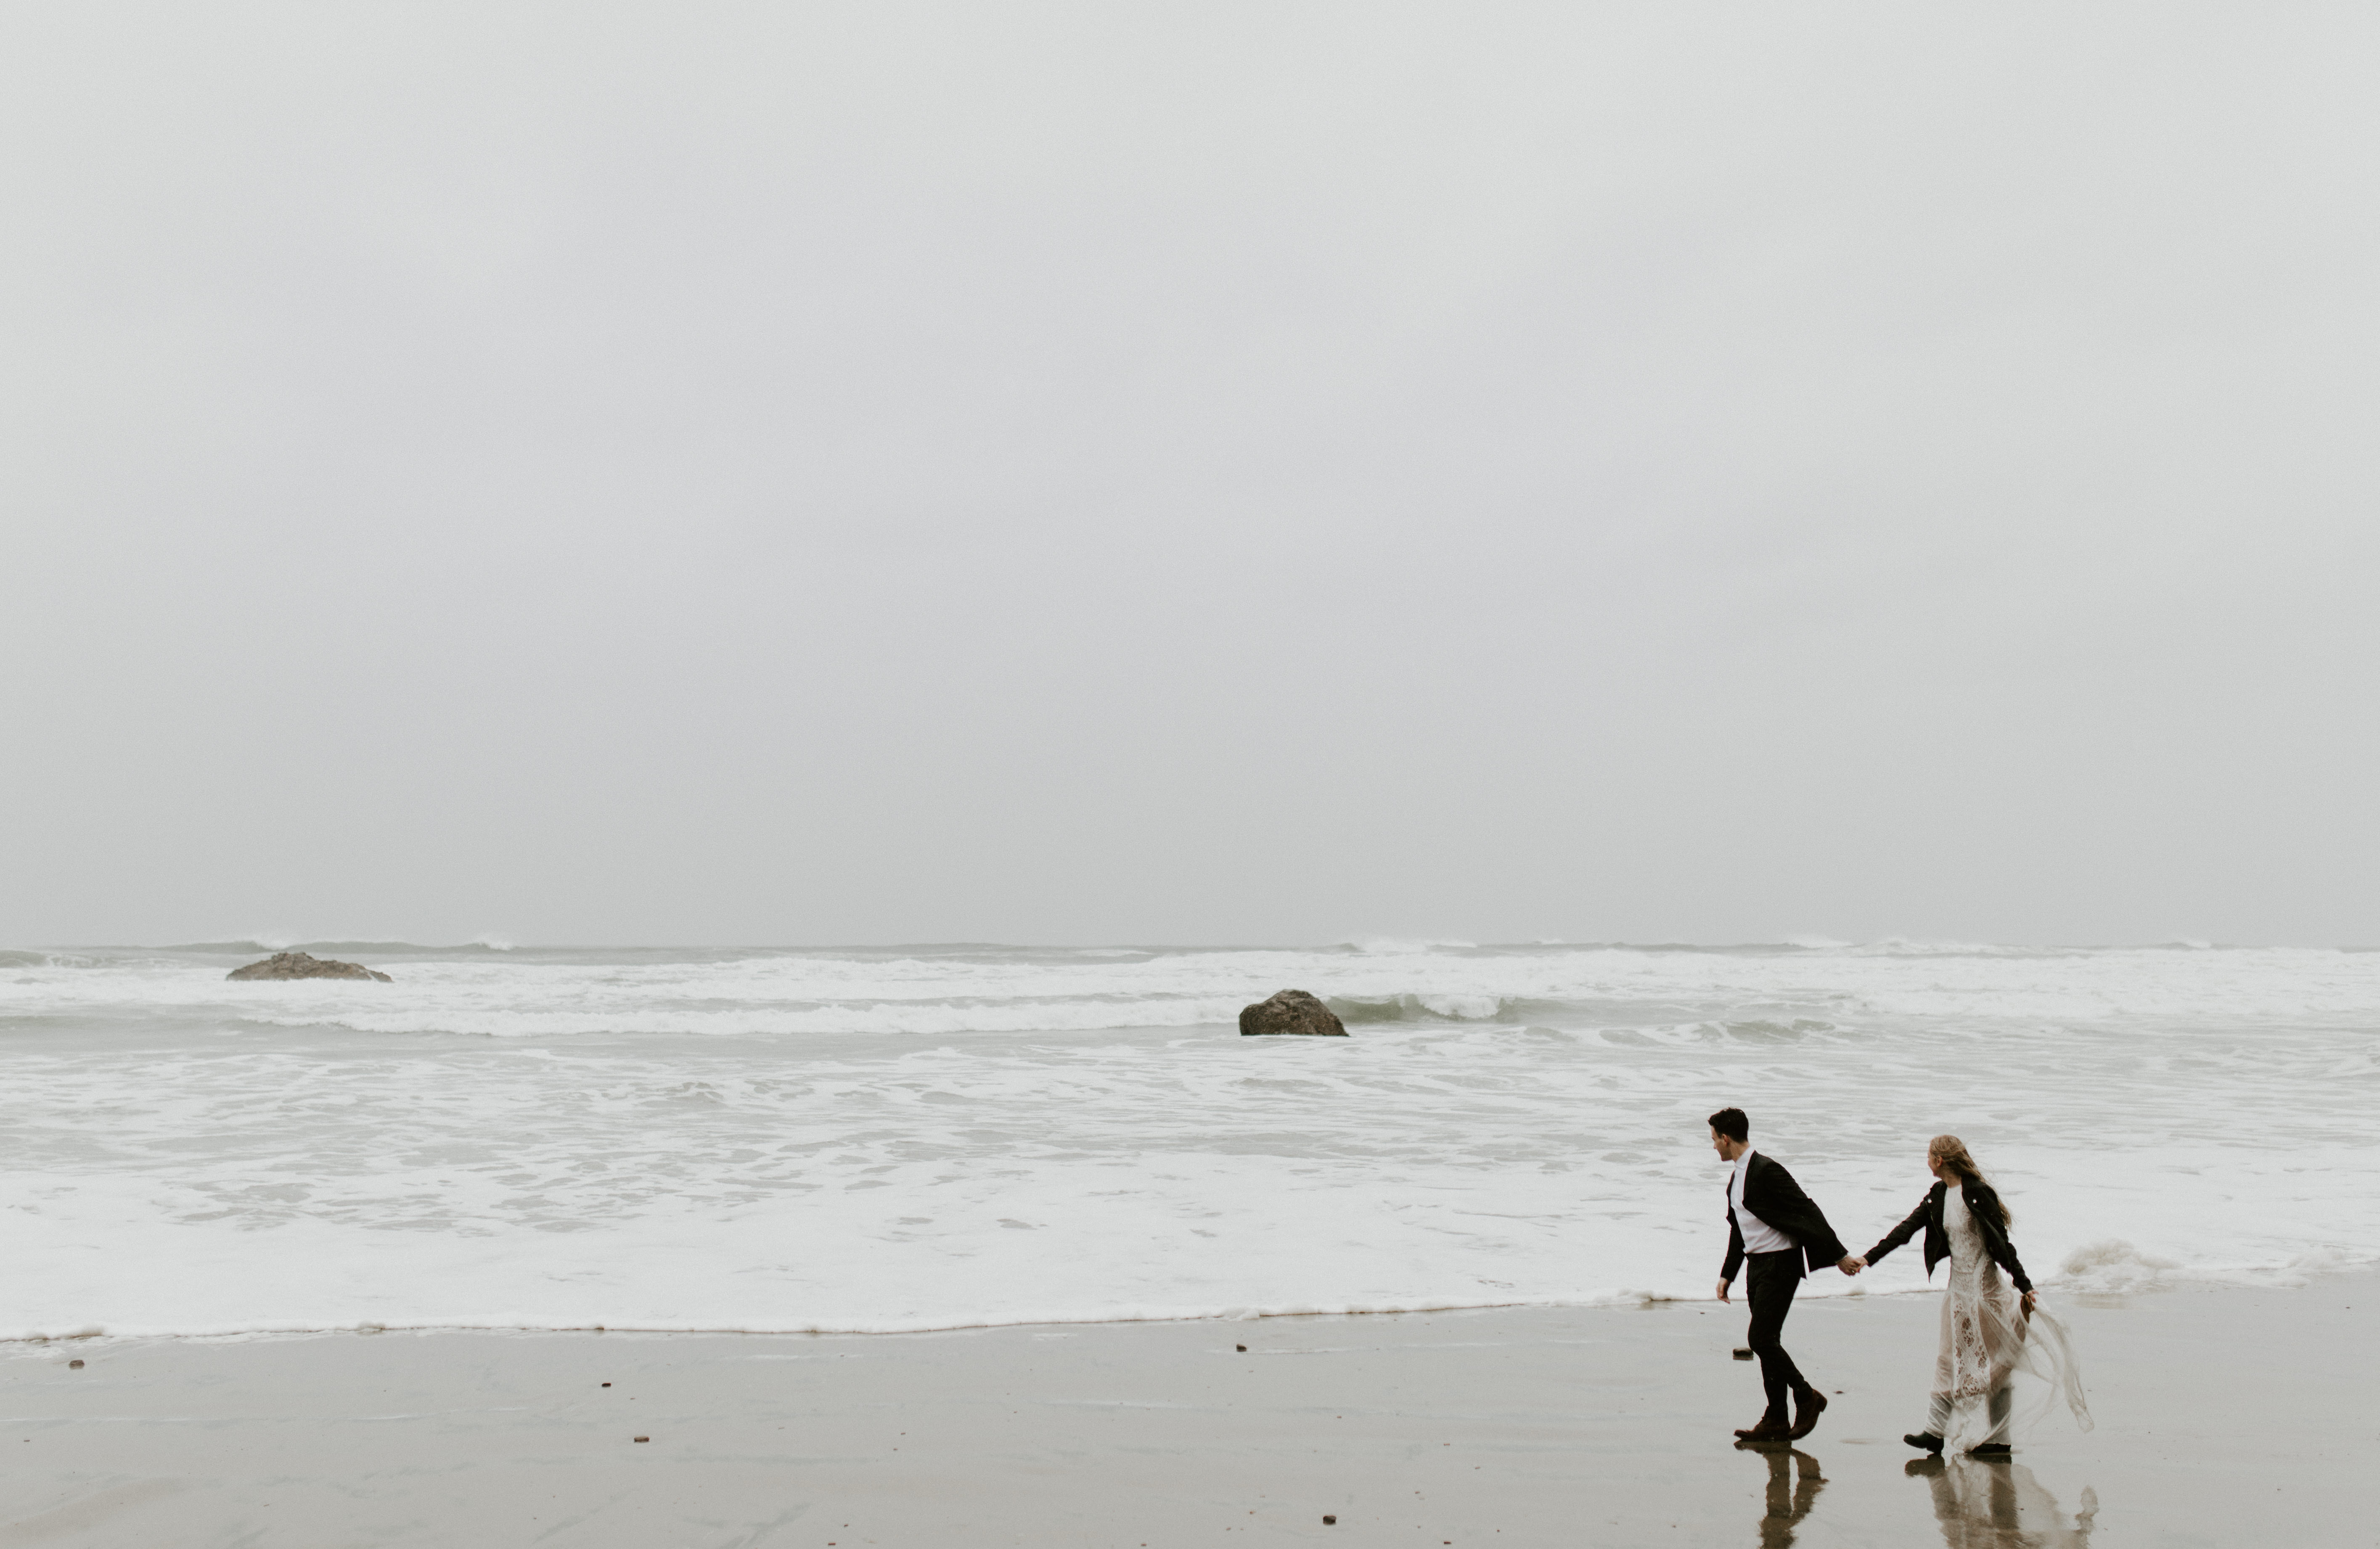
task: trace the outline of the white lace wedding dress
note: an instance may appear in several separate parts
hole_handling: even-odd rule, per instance
[[[1958,1187],[1944,1191],[1943,1221],[1951,1251],[1928,1428],[1945,1438],[1946,1450],[1961,1451],[1985,1442],[2008,1443],[2014,1423],[2032,1424],[2062,1397],[2083,1431],[2092,1426],[2071,1340],[2064,1325],[2038,1306],[2028,1318],[2018,1295],[1988,1254],[1982,1234]],[[2047,1389],[2021,1420],[2014,1413],[2013,1374],[2021,1372],[2042,1380]]]

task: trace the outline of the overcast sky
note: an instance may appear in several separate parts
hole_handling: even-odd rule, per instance
[[[858,5],[30,6],[0,10],[0,942],[161,942],[247,936],[607,942],[1320,942],[1357,938],[2380,942],[2380,22],[2367,7]]]

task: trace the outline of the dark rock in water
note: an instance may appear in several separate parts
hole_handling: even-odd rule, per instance
[[[1245,1007],[1240,1014],[1239,1023],[1242,1035],[1278,1035],[1346,1036],[1346,1031],[1339,1017],[1318,998],[1301,989],[1284,989],[1264,1001]]]
[[[333,978],[393,982],[389,975],[355,963],[332,960],[319,960],[303,951],[281,951],[268,959],[232,971],[226,977],[232,980],[285,980],[316,978]]]

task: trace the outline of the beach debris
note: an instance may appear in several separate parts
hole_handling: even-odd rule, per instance
[[[650,1436],[639,1435],[632,1438],[633,1442],[641,1444],[650,1442]]]
[[[1306,991],[1292,988],[1281,990],[1266,1000],[1245,1007],[1238,1017],[1241,1035],[1301,1035],[1348,1036],[1341,1019],[1325,1003]]]
[[[78,1358],[69,1361],[68,1365],[70,1370],[85,1368],[86,1363],[83,1359]]]
[[[303,951],[280,951],[266,959],[234,970],[225,976],[231,980],[278,980],[329,978],[393,982],[389,975],[353,962],[317,959]]]
[[[613,1386],[612,1382],[607,1381],[601,1384],[603,1388],[609,1388]]]
[[[1739,1347],[1732,1349],[1732,1358],[1739,1361],[1749,1361],[1754,1359],[1755,1353],[1750,1348]]]
[[[1239,1353],[1246,1353],[1248,1347],[1244,1344],[1239,1344],[1234,1347]]]
[[[1337,1521],[1336,1516],[1332,1514],[1326,1514],[1322,1516],[1322,1520],[1325,1525],[1335,1525]]]

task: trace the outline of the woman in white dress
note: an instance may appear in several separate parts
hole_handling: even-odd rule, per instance
[[[1951,1261],[1926,1430],[1903,1439],[1935,1456],[1948,1447],[1985,1458],[2009,1455],[2013,1415],[2013,1376],[2020,1370],[2045,1380],[2049,1391],[2026,1423],[2062,1396],[2084,1431],[2092,1426],[2070,1337],[2064,1326],[2038,1307],[2036,1294],[2009,1240],[2010,1213],[1958,1136],[1937,1134],[1929,1144],[1926,1162],[1938,1180],[1913,1212],[1858,1261],[1864,1268],[1925,1230],[1927,1277],[1944,1257]]]

